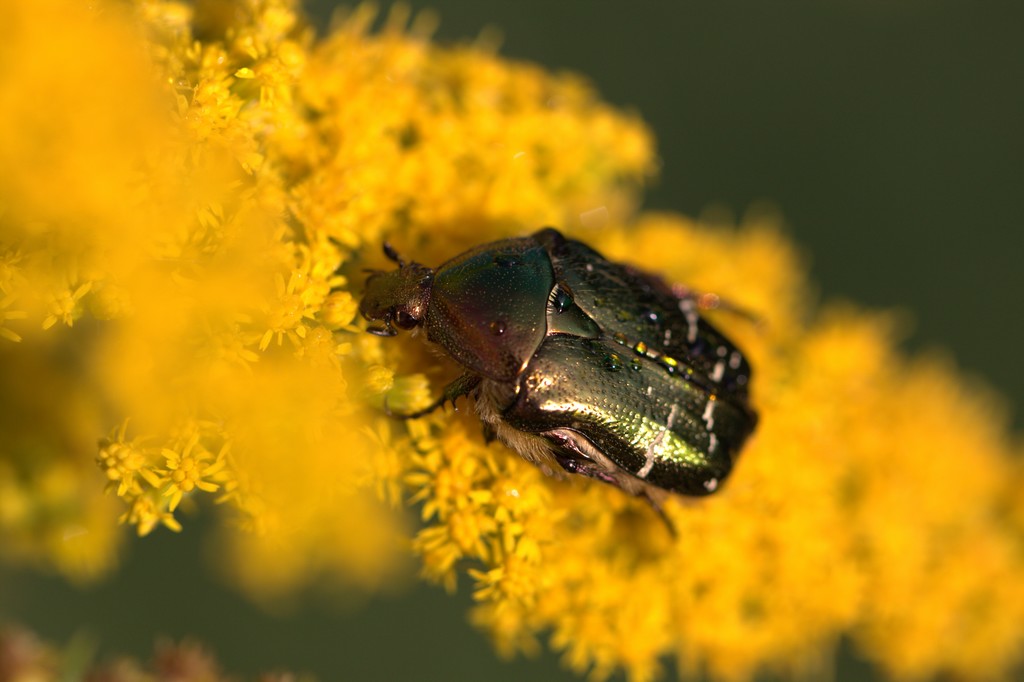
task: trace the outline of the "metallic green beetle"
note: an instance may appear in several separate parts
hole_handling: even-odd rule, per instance
[[[610,262],[581,242],[567,239],[554,229],[546,227],[533,235],[481,245],[435,268],[403,261],[388,244],[384,252],[399,265],[396,271],[371,273],[359,310],[373,324],[367,330],[383,337],[418,327],[466,370],[431,407],[406,417],[419,417],[460,396],[471,394],[486,431],[551,475],[563,470],[602,480],[659,504],[667,492],[704,496],[718,489],[758,419],[748,403],[749,364],[737,347],[700,316],[695,296],[675,291],[658,278],[627,265]]]

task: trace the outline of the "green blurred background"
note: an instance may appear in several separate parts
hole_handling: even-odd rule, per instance
[[[909,350],[947,348],[966,372],[983,377],[1007,397],[1018,432],[1024,386],[1022,294],[1024,290],[1024,207],[1024,4],[1017,2],[888,0],[657,2],[416,0],[413,9],[435,8],[442,18],[437,37],[442,42],[470,40],[486,27],[499,28],[504,37],[501,54],[587,75],[608,102],[638,111],[657,134],[663,166],[659,180],[646,195],[645,207],[698,215],[712,207],[740,215],[757,201],[769,200],[783,212],[790,233],[811,258],[812,274],[823,296],[908,311],[914,323]],[[122,570],[100,585],[79,591],[52,577],[9,571],[0,574],[0,620],[17,619],[59,643],[82,631],[99,641],[101,653],[121,652],[147,658],[156,635],[194,635],[213,648],[226,669],[251,675],[274,667],[310,671],[327,680],[572,680],[553,655],[503,664],[464,618],[470,601],[465,589],[453,598],[427,586],[360,604],[312,596],[285,613],[269,614],[256,608],[207,575],[202,565],[202,530],[189,524],[180,536],[161,531],[131,545]],[[868,668],[844,651],[836,680],[873,679]],[[319,26],[325,25],[335,3],[324,0],[307,5]]]

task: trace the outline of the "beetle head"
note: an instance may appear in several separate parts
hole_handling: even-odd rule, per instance
[[[410,330],[423,324],[429,302],[434,270],[418,263],[403,261],[389,244],[384,243],[384,253],[399,265],[398,269],[390,272],[372,271],[366,283],[364,295],[360,304],[360,313],[368,320],[381,323],[368,326],[368,331],[379,336],[394,336],[397,332],[395,328]]]

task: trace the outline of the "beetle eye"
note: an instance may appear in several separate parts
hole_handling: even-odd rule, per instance
[[[419,322],[415,317],[406,311],[402,310],[399,310],[395,312],[394,321],[395,325],[404,330],[410,330],[417,326]]]

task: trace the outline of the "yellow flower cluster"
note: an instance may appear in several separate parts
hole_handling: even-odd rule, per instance
[[[115,523],[120,506],[114,498],[103,494],[103,480],[93,461],[98,430],[103,428],[102,415],[87,387],[65,370],[72,360],[56,357],[46,347],[32,353],[21,352],[26,345],[0,339],[0,560],[27,562],[45,569],[49,564],[78,581],[87,581],[104,573],[114,565],[121,538]]]
[[[697,502],[673,499],[666,509],[678,536],[674,538],[646,505],[604,485],[583,481],[549,482],[534,468],[495,445],[484,446],[468,418],[453,425],[451,414],[434,422],[444,437],[415,435],[421,452],[407,481],[417,487],[429,525],[417,538],[426,576],[453,586],[457,560],[471,558],[485,567],[469,570],[478,602],[473,621],[490,630],[504,653],[534,650],[534,634],[548,630],[570,666],[600,678],[621,667],[635,680],[656,677],[660,655],[674,652],[683,671],[705,671],[716,679],[748,679],[759,669],[818,677],[843,632],[853,636],[866,654],[899,679],[925,679],[944,673],[968,679],[999,679],[1019,656],[1024,608],[1020,523],[1009,516],[1019,485],[998,404],[981,389],[968,387],[945,362],[934,359],[909,362],[894,350],[893,320],[834,305],[810,321],[800,260],[766,216],[753,216],[739,229],[711,229],[670,216],[646,216],[627,230],[606,230],[592,236],[608,255],[642,262],[703,291],[727,291],[762,316],[759,326],[725,310],[715,317],[749,353],[757,373],[753,386],[762,422],[724,491]]]
[[[322,576],[373,589],[401,575],[406,520],[392,509],[416,504],[423,521],[411,544],[426,578],[452,589],[468,578],[478,603],[472,615],[505,654],[534,651],[545,632],[571,668],[600,678],[620,669],[636,680],[655,678],[665,655],[717,679],[747,679],[760,670],[818,673],[839,637],[852,634],[865,654],[898,678],[996,678],[1013,665],[1024,636],[1024,506],[1014,493],[1022,482],[996,401],[938,360],[909,361],[895,351],[891,319],[840,306],[814,316],[801,260],[768,216],[752,216],[740,228],[703,226],[670,215],[632,215],[638,189],[655,168],[650,135],[639,121],[603,104],[582,80],[499,59],[480,45],[441,49],[429,44],[430,18],[393,10],[379,35],[368,32],[376,14],[364,6],[338,18],[329,34],[318,40],[289,0],[111,1],[40,0],[0,6],[0,130],[7,131],[0,153],[0,193],[0,544],[11,556],[55,563],[70,574],[89,578],[115,561],[117,517],[144,535],[160,525],[180,529],[182,511],[219,501],[224,569],[256,598],[274,598]],[[424,407],[457,372],[413,338],[380,339],[363,333],[356,311],[365,267],[389,267],[378,252],[385,237],[406,255],[433,265],[473,244],[546,225],[561,226],[615,258],[635,262],[702,291],[721,293],[762,320],[759,325],[723,310],[714,318],[750,354],[760,425],[727,487],[707,500],[668,502],[674,536],[647,505],[597,481],[553,481],[497,443],[485,444],[478,421],[463,408],[404,423],[385,418],[382,404],[404,411]]]
[[[0,179],[0,305],[6,367],[43,366],[77,388],[89,406],[88,438],[107,432],[96,459],[111,491],[125,504],[119,517],[145,535],[161,524],[177,531],[181,507],[189,510],[203,493],[237,511],[224,535],[231,574],[262,596],[280,594],[322,572],[370,586],[388,582],[399,568],[402,520],[376,501],[401,502],[401,466],[379,407],[388,389],[394,406],[428,401],[429,384],[422,374],[397,376],[378,344],[353,326],[365,254],[379,250],[383,235],[442,228],[465,241],[485,230],[508,234],[527,224],[557,222],[599,197],[625,211],[640,180],[652,170],[650,138],[641,126],[600,103],[586,86],[571,77],[552,79],[535,66],[510,66],[476,49],[438,51],[426,41],[429,21],[421,17],[406,35],[407,15],[395,10],[382,36],[366,35],[376,12],[362,6],[321,43],[286,0],[104,3],[91,7],[64,0],[45,0],[1,9],[0,23],[13,28],[0,84],[0,125],[16,134],[0,150],[3,167],[23,169]],[[4,450],[8,534],[38,537],[39,517],[14,499],[58,506],[18,458],[42,468],[41,448],[57,466],[83,468],[81,445],[64,451],[38,428],[27,437],[41,442]],[[110,506],[99,496],[53,526],[56,537],[82,535],[95,551],[91,576],[113,560]],[[51,401],[39,419],[79,427],[63,401]],[[25,542],[23,556],[58,558],[48,544]],[[92,491],[96,481],[86,472],[81,486]]]

